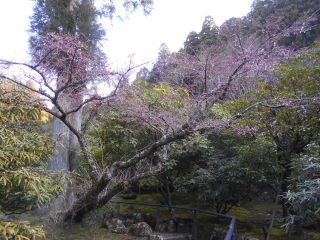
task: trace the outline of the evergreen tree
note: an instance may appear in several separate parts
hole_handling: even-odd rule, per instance
[[[30,27],[31,36],[29,41],[31,48],[38,44],[41,37],[42,36],[49,32],[54,32],[64,34],[69,34],[73,36],[77,36],[80,40],[88,42],[91,46],[90,50],[95,54],[100,53],[99,44],[105,35],[105,31],[98,21],[99,13],[93,4],[91,0],[37,0],[34,9],[34,13],[31,18],[31,29]]]
[[[158,57],[159,59],[163,59],[167,56],[171,54],[170,50],[166,43],[162,43],[159,48]]]
[[[204,21],[202,27],[201,31],[198,33],[194,31],[190,32],[185,42],[184,43],[184,48],[187,53],[192,55],[196,55],[201,49],[212,46],[214,44],[215,44],[218,38],[218,27],[215,22],[213,17],[211,16],[206,16]]]
[[[257,0],[253,2],[251,7],[251,11],[248,16],[252,20],[248,23],[247,21],[248,35],[258,30],[257,29],[267,25],[267,20],[270,15],[276,13],[282,17],[283,28],[292,26],[296,21],[300,21],[307,17],[308,18],[312,18],[311,23],[312,29],[305,28],[307,29],[301,33],[297,34],[291,34],[287,36],[282,37],[279,42],[280,44],[288,47],[289,46],[296,48],[300,48],[304,47],[309,46],[315,42],[315,40],[319,39],[320,29],[320,18],[317,16],[319,15],[320,3],[319,1],[309,0],[273,0],[275,1],[267,0]]]
[[[200,42],[200,37],[198,33],[194,31],[191,31],[187,37],[186,41],[184,43],[184,48],[187,53],[193,55],[199,50]]]
[[[168,61],[167,61],[171,54],[170,50],[166,44],[164,43],[162,43],[159,48],[158,56],[157,61],[154,65],[150,73],[148,80],[148,82],[153,83],[158,83],[162,77],[163,74],[165,70],[169,67],[168,64],[169,64]]]
[[[140,80],[147,81],[149,78],[150,72],[148,68],[144,67],[142,68],[141,68],[139,72],[136,75],[136,79],[134,80]]]
[[[218,36],[218,27],[215,22],[215,21],[212,16],[206,16],[202,26],[202,29],[200,33],[200,41],[201,45],[205,47],[209,47],[213,45],[216,41]]]

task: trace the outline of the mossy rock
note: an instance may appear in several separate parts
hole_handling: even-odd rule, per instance
[[[150,226],[145,222],[139,222],[141,223],[133,224],[129,229],[129,233],[135,236],[141,237],[150,236],[153,232]]]

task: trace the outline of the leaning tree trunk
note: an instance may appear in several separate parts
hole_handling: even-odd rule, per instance
[[[80,144],[84,155],[89,165],[90,178],[92,179],[92,184],[87,192],[80,198],[76,200],[72,206],[63,216],[64,221],[72,220],[75,221],[81,221],[86,213],[106,203],[119,192],[123,190],[126,184],[128,185],[141,179],[147,178],[158,174],[163,171],[164,164],[167,160],[166,152],[166,148],[164,147],[163,155],[163,159],[159,162],[155,168],[149,169],[151,170],[136,175],[125,181],[114,182],[101,197],[100,193],[107,187],[109,183],[115,179],[119,171],[124,171],[135,165],[143,159],[155,153],[158,149],[174,141],[184,138],[195,131],[194,129],[189,129],[189,124],[184,124],[175,132],[171,134],[165,135],[157,141],[149,145],[149,146],[126,161],[118,161],[112,164],[112,166],[103,173],[99,173],[96,168],[94,160],[92,158],[83,135],[79,135]]]

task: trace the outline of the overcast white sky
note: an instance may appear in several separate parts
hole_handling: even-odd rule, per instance
[[[129,54],[135,54],[135,62],[139,63],[144,61],[148,61],[156,58],[161,44],[166,43],[171,51],[178,51],[182,46],[189,32],[194,31],[200,31],[206,15],[211,15],[219,26],[226,20],[232,17],[240,17],[245,15],[249,12],[252,0],[154,0],[154,7],[151,15],[146,17],[140,12],[136,12],[130,16],[129,20],[122,22],[114,20],[111,27],[109,20],[103,20],[107,30],[107,40],[104,45],[104,49],[109,59],[109,62],[117,64],[126,62]],[[19,60],[26,58],[28,35],[27,31],[29,27],[29,17],[32,13],[32,0],[0,0],[0,58],[11,60]]]

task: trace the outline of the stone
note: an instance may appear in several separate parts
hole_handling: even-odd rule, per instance
[[[127,227],[128,228],[134,224],[134,223],[133,219],[125,219],[123,222],[126,228]]]
[[[133,215],[133,219],[137,222],[144,222],[144,219],[143,219],[141,214],[139,213],[134,213]]]
[[[143,237],[148,236],[150,236],[153,232],[150,226],[145,222],[139,222],[141,223],[133,224],[129,229],[129,233],[135,236]]]
[[[242,240],[260,240],[260,239],[250,236],[239,236],[239,238],[237,239]]]
[[[111,232],[114,233],[123,234],[127,234],[129,232],[129,228],[121,227],[122,228],[117,228],[112,230]]]
[[[162,235],[160,234],[152,234],[151,236],[150,234],[149,240],[163,240],[164,239]]]
[[[192,235],[188,234],[172,233],[164,233],[163,235],[162,233],[163,239],[164,240],[192,240],[194,239]],[[201,239],[203,238],[199,238],[197,239]]]
[[[188,223],[179,222],[177,226],[177,232],[182,233],[192,233],[192,225],[186,224]]]
[[[111,219],[116,217],[117,216],[116,212],[109,212],[105,211],[103,214],[103,221],[107,221]]]
[[[174,221],[172,220],[170,220],[168,226],[168,232],[171,233],[175,233],[177,231],[177,227]]]
[[[213,231],[211,237],[213,239],[224,239],[227,233],[227,231],[223,228],[218,225],[215,224],[213,228]]]
[[[121,220],[117,218],[114,218],[110,220],[106,223],[108,231],[111,232],[115,231],[115,229],[121,228],[125,228],[125,226]]]
[[[156,225],[155,229],[160,232],[168,232],[168,224],[166,223],[161,223],[158,225]]]
[[[123,218],[126,219],[134,219],[135,217],[135,213],[129,212],[127,212],[123,214]]]
[[[156,217],[149,213],[146,213],[144,217],[144,221],[148,223],[148,225],[152,227],[152,228],[156,228],[155,227],[157,223],[157,221]]]

